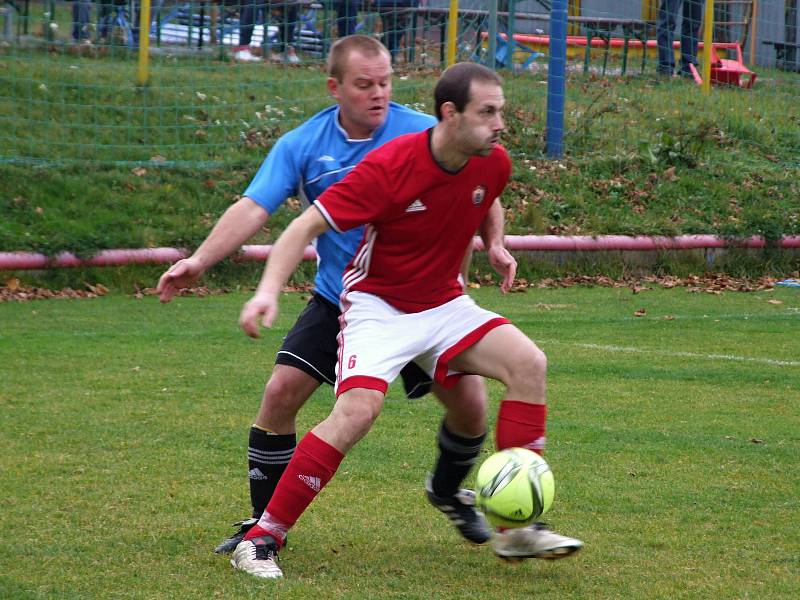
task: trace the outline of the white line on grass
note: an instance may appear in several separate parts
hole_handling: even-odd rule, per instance
[[[684,358],[697,358],[709,360],[716,360],[742,362],[749,362],[774,366],[789,367],[800,367],[800,361],[790,361],[759,357],[748,357],[724,354],[707,354],[679,351],[669,351],[654,349],[583,343],[576,343],[553,340],[542,341],[542,344],[567,345],[593,350],[601,350],[611,352],[638,354],[655,354],[664,356]]]

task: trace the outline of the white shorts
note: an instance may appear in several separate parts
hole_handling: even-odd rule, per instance
[[[416,313],[404,313],[372,294],[350,291],[342,295],[338,355],[336,371],[336,396],[352,388],[374,389],[384,393],[406,364],[413,360],[437,382],[451,388],[464,374],[450,369],[448,364],[451,359],[476,343],[487,333],[496,327],[511,322],[497,314],[480,308],[469,296],[463,295],[439,307]]]

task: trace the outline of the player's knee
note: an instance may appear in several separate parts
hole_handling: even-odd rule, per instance
[[[296,413],[309,396],[290,378],[275,374],[267,382],[262,400],[262,408],[270,412],[291,413]]]
[[[334,409],[334,413],[341,427],[350,432],[352,438],[356,440],[361,439],[371,428],[381,411],[383,400],[383,394],[370,390],[351,390],[344,395],[340,396]]]
[[[509,377],[508,386],[517,389],[537,389],[541,387],[546,379],[547,363],[547,358],[544,352],[540,350],[537,346],[531,344],[530,348],[526,349],[526,352],[517,354],[509,364]]]

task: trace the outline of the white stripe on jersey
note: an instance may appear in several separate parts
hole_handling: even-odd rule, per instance
[[[343,233],[338,227],[322,204],[315,200],[313,204],[320,212],[325,220],[332,229],[338,233]]]
[[[369,237],[374,228],[370,223],[365,228],[365,232],[364,236],[366,239],[365,243],[359,248],[352,260],[353,268],[361,268],[363,265],[364,257],[367,252],[371,252],[371,245],[369,241]]]
[[[365,228],[365,233],[364,242],[361,248],[353,259],[352,266],[342,277],[344,291],[350,289],[355,285],[367,277],[375,242],[377,235],[377,229],[371,224],[367,224]]]
[[[308,180],[307,184],[313,184],[321,179],[326,176],[333,175],[340,173],[344,171],[349,171],[356,167],[354,165],[347,165],[349,166],[342,167],[338,169],[327,171],[317,177]]]

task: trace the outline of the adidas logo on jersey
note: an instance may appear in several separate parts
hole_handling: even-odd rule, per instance
[[[249,479],[254,480],[266,480],[269,478],[261,472],[259,468],[254,468],[249,471]]]
[[[306,475],[298,475],[298,478],[302,481],[311,489],[316,492],[319,492],[321,488],[321,482],[319,478]]]
[[[420,199],[416,199],[408,206],[405,212],[409,213],[412,212],[419,212],[427,210],[427,207],[422,203]]]

